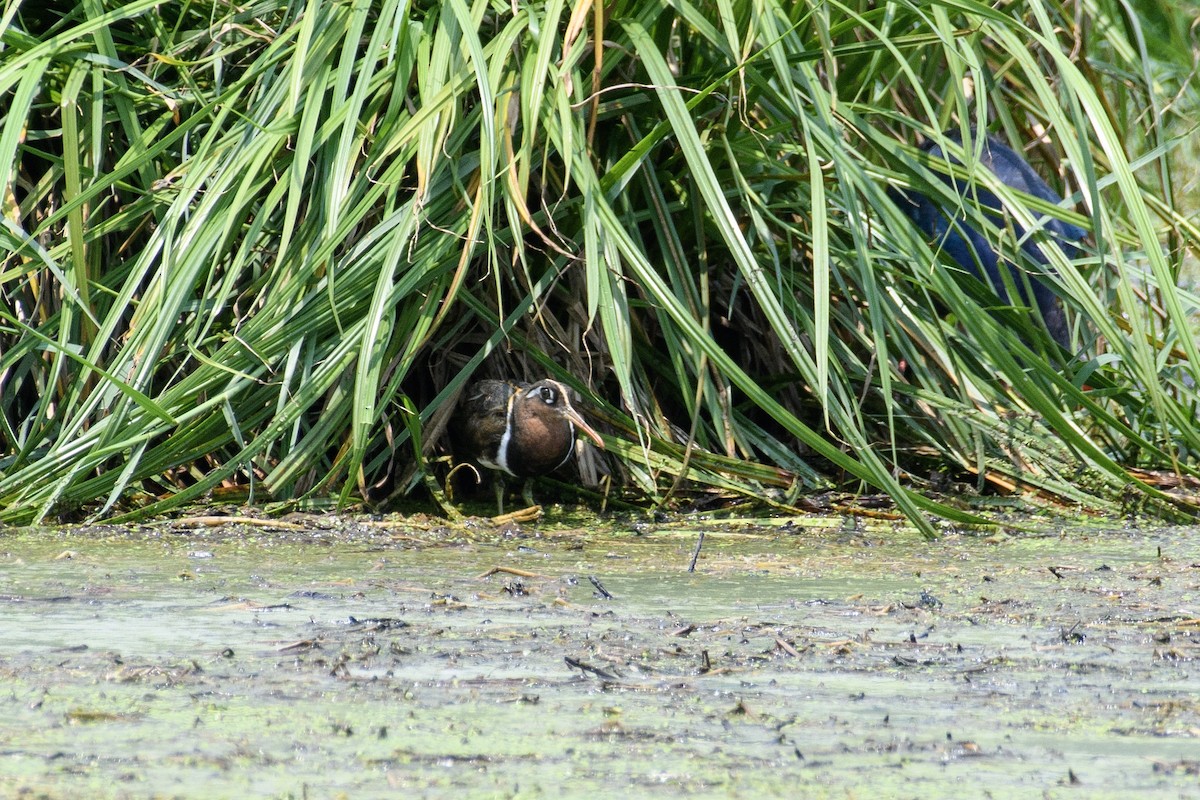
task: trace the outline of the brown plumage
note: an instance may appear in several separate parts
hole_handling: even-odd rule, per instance
[[[517,477],[528,478],[548,474],[566,462],[573,450],[576,427],[603,449],[603,441],[571,405],[566,387],[557,381],[545,379],[532,384],[514,381],[482,380],[468,387],[448,427],[456,457]]]

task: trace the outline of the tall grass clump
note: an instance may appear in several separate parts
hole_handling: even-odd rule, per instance
[[[1196,297],[1177,286],[1200,235],[1176,201],[1188,179],[1174,174],[1197,117],[1185,28],[1152,2],[849,2],[399,2],[27,2],[8,0],[0,20],[0,188],[4,189],[0,277],[0,520],[19,524],[73,513],[132,516],[161,513],[227,485],[243,487],[253,501],[411,494],[439,467],[446,416],[456,395],[473,376],[558,376],[574,385],[610,434],[607,461],[585,464],[652,505],[698,490],[754,496],[786,508],[821,489],[883,492],[928,532],[926,513],[971,518],[937,496],[948,486],[1037,493],[1093,508],[1191,514],[1195,507],[1161,487],[1198,476]],[[888,196],[899,187],[952,203],[1006,255],[1058,291],[1072,325],[1070,348],[1062,351],[1021,304],[1004,304],[915,227]],[[984,129],[1021,151],[1066,200],[1057,206],[1007,190],[972,155]],[[1003,221],[950,192],[941,163],[916,146],[949,128],[966,132],[957,176],[1004,199]],[[1040,232],[1049,217],[1086,228],[1085,253],[1066,254]],[[1049,273],[1022,255],[1017,228],[1044,244]],[[1151,32],[1173,47],[1148,47]]]

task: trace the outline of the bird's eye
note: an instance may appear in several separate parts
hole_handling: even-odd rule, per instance
[[[554,405],[557,400],[557,393],[553,387],[541,387],[539,392],[542,400],[548,405]]]

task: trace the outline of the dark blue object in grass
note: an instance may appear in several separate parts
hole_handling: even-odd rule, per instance
[[[966,223],[959,211],[945,209],[935,201],[919,193],[891,190],[890,195],[909,217],[965,270],[987,281],[1003,302],[1009,302],[1005,278],[1000,271],[1000,256],[985,236]],[[980,163],[1009,187],[1055,204],[1062,200],[1020,155],[994,137],[987,136],[980,157]],[[1034,275],[1027,281],[1018,266],[1005,259],[1010,281],[1016,287],[1023,302],[1030,303],[1028,286],[1048,332],[1064,348],[1069,349],[1069,333],[1064,313],[1053,290]],[[987,215],[997,227],[1004,228],[1006,224],[1000,215],[1003,205],[994,193],[981,186],[970,187],[948,175],[942,175],[943,180],[968,203],[975,196],[983,207],[995,212]],[[1067,258],[1075,258],[1079,252],[1076,245],[1086,234],[1083,228],[1052,218],[1045,222],[1045,230],[1057,239]],[[1040,247],[1031,240],[1024,240],[1023,251],[1049,274],[1054,271]],[[948,155],[931,140],[921,147],[932,156],[958,164],[958,159]],[[961,132],[951,130],[944,134],[946,138],[961,145]],[[1014,222],[1012,227],[1018,238],[1024,238],[1025,230]]]

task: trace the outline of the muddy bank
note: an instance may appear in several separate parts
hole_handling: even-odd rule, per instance
[[[146,527],[0,532],[0,795],[7,797],[338,797],[410,796],[529,797],[575,795],[883,797],[1200,797],[1200,530],[1090,527],[1008,535],[958,535],[930,544],[903,530],[847,528],[841,520],[711,522],[696,573],[686,572],[700,524],[604,529],[553,515],[546,523],[499,530],[348,518],[293,518],[291,528],[170,522]]]

